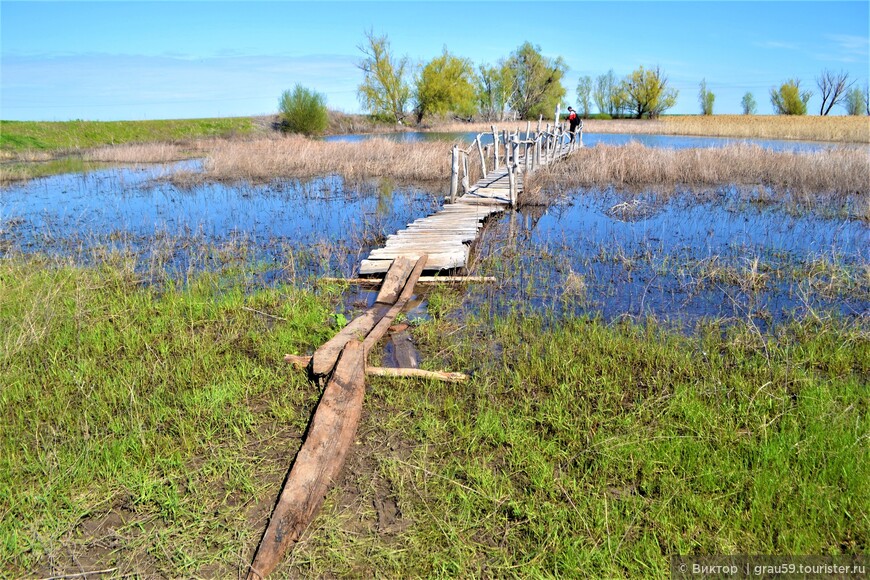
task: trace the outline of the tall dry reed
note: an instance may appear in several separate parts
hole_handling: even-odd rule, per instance
[[[246,141],[216,141],[206,157],[203,177],[207,179],[265,181],[282,177],[307,177],[337,174],[349,179],[379,176],[387,176],[401,180],[425,181],[449,179],[451,142],[401,143],[386,139],[375,138],[361,142],[325,142],[297,136]]]
[[[636,142],[621,146],[600,145],[579,150],[564,161],[529,177],[526,186],[529,191],[557,188],[563,189],[587,186],[602,187],[676,186],[705,187],[726,185],[749,186],[766,186],[777,192],[799,196],[812,194],[835,198],[842,196],[870,197],[870,155],[865,149],[835,148],[809,153],[773,151],[758,146],[741,144],[712,149],[670,149],[648,148]]]
[[[200,147],[189,145],[183,145],[175,143],[155,142],[156,143],[128,144],[101,147],[89,150],[82,157],[87,161],[113,163],[163,163],[187,159],[201,152]]]
[[[583,123],[585,133],[609,133],[685,135],[725,137],[821,141],[852,143],[870,143],[870,117],[818,116],[726,115],[700,116],[669,116],[653,120],[620,119],[608,120],[585,119]],[[489,132],[493,123],[498,129],[525,130],[526,121],[504,121],[495,123],[483,122],[473,123],[451,122],[433,124],[425,130],[436,132]],[[543,120],[544,124],[554,122],[551,118]],[[537,122],[532,122],[532,128],[536,128]]]

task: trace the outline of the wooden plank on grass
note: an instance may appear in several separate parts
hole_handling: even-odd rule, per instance
[[[405,283],[414,265],[413,260],[403,257],[398,257],[384,278],[381,289],[375,301],[384,304],[393,304],[398,298],[399,294]]]
[[[390,256],[390,261],[386,263],[383,271],[387,272],[384,285],[390,280],[386,294],[383,290],[379,294],[375,304],[364,313],[353,320],[332,338],[315,351],[311,363],[311,374],[315,376],[323,376],[332,371],[345,344],[354,339],[362,340],[389,310],[390,305],[398,299],[400,289],[404,286],[416,260],[395,256]]]
[[[401,312],[405,305],[412,296],[415,285],[426,265],[428,258],[424,253],[417,261],[397,301],[377,324],[367,336],[363,342],[363,347],[366,358],[371,349],[386,333],[396,316]]]
[[[296,542],[319,510],[330,486],[335,480],[344,464],[348,451],[352,445],[360,419],[365,389],[365,365],[363,344],[356,340],[346,344],[333,374],[326,387],[308,429],[306,438],[297,455],[247,575],[247,580],[261,580],[272,572],[290,546]]]
[[[311,373],[316,376],[326,375],[332,371],[345,345],[352,340],[362,340],[385,314],[389,309],[391,305],[383,304],[375,304],[363,314],[353,320],[332,338],[315,351],[312,357],[311,368]],[[395,260],[389,260],[380,272],[386,272]]]

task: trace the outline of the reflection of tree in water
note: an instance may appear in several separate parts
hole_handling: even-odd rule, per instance
[[[392,211],[393,201],[393,196],[395,189],[395,182],[390,178],[386,177],[379,180],[377,191],[378,198],[376,210],[376,214],[380,217],[383,217],[387,215]]]

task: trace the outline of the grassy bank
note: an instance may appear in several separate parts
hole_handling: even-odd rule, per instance
[[[24,151],[69,151],[129,143],[186,141],[214,137],[228,137],[253,133],[257,127],[256,119],[248,117],[223,118],[109,122],[91,121],[46,122],[24,121],[0,121],[0,151],[7,154]]]
[[[551,319],[547,314],[500,318],[482,314],[457,323],[447,316],[462,296],[444,288],[428,296],[432,320],[413,328],[428,367],[473,372],[472,382],[461,386],[370,379],[363,422],[345,474],[317,519],[278,573],[311,576],[666,576],[668,554],[771,553],[861,553],[870,536],[868,384],[870,338],[866,328],[826,317],[795,321],[761,337],[753,327],[704,325],[690,338],[655,325],[609,324],[586,318]],[[0,576],[46,575],[112,568],[115,575],[226,577],[244,573],[319,392],[281,362],[283,352],[307,353],[334,331],[335,289],[314,293],[289,286],[268,290],[252,288],[245,268],[195,276],[188,285],[142,286],[128,262],[114,259],[92,269],[22,257],[0,261],[0,418],[0,538]]]

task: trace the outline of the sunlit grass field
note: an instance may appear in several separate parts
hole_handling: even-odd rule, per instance
[[[255,119],[248,117],[224,118],[140,121],[118,121],[108,122],[75,120],[64,122],[0,121],[0,151],[7,153],[29,150],[46,151],[62,151],[79,150],[108,145],[162,141],[174,141],[250,134],[256,129]]]
[[[870,459],[866,442],[870,429],[870,337],[863,323],[822,315],[792,321],[763,335],[751,324],[702,323],[691,336],[672,331],[654,322],[609,324],[593,317],[552,318],[550,314],[450,316],[463,300],[457,290],[442,288],[427,295],[431,319],[413,326],[427,368],[469,371],[473,379],[462,385],[369,379],[364,416],[348,466],[322,511],[278,574],[312,576],[516,576],[667,577],[669,554],[861,554],[870,538]],[[341,288],[299,285],[263,289],[251,285],[251,271],[242,266],[149,287],[123,258],[88,267],[36,256],[16,256],[0,261],[0,414],[4,423],[0,435],[0,575],[10,577],[111,569],[115,575],[234,576],[244,573],[320,392],[281,360],[283,353],[309,353],[336,330],[334,312]]]

